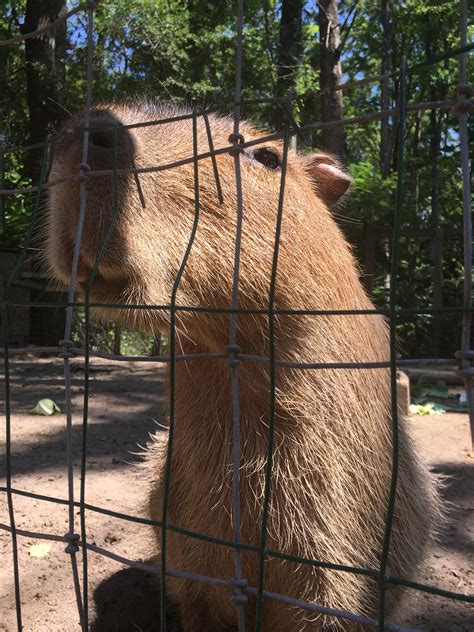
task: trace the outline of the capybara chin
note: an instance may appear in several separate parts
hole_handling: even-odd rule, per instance
[[[392,448],[390,380],[388,369],[298,369],[276,365],[275,439],[267,548],[320,561],[379,570],[391,480]],[[330,363],[377,362],[389,360],[387,326],[380,315],[327,315],[324,310],[365,310],[373,308],[361,285],[352,253],[328,208],[348,189],[349,179],[335,160],[324,154],[302,155],[289,151],[274,304],[275,310],[322,310],[318,315],[275,315],[276,359],[297,362]],[[78,291],[83,290],[112,219],[115,223],[89,296],[94,303],[167,305],[191,233],[195,212],[193,163],[138,175],[119,173],[116,193],[112,176],[91,174],[87,183],[87,203],[78,272]],[[232,541],[232,407],[229,363],[224,359],[191,360],[175,364],[175,427],[169,503],[169,524]],[[199,221],[195,239],[176,297],[177,305],[226,308],[231,304],[236,218],[236,186],[233,156],[223,152],[217,158],[224,202],[219,202],[210,158],[199,160]],[[241,154],[243,219],[238,307],[248,310],[268,310],[283,149],[281,142],[272,141],[246,148]],[[168,164],[193,156],[192,120],[180,120],[156,126],[117,129],[115,151],[112,127],[179,115],[184,111],[143,101],[124,105],[104,105],[93,108],[88,161],[91,170],[114,169],[114,154],[118,170]],[[268,363],[242,360],[238,366],[241,426],[241,535],[243,543],[259,544],[268,442],[270,400]],[[436,487],[413,448],[402,415],[399,420],[400,464],[388,574],[407,577],[419,564],[440,512]],[[265,563],[265,590],[322,605],[377,617],[378,582],[364,575],[294,563],[268,556]],[[236,609],[230,589],[170,577],[167,583],[170,598],[179,604],[184,632],[236,629]],[[54,277],[68,283],[79,210],[79,181],[71,179],[49,188],[46,256]],[[230,580],[235,574],[232,548],[168,532],[167,568]],[[229,340],[229,313],[177,311],[176,348],[180,354],[224,352]],[[264,599],[263,628],[266,632],[362,629],[357,624]],[[77,172],[82,154],[82,113],[66,123],[63,136],[55,143],[50,182]],[[242,354],[269,356],[269,323],[266,313],[239,314],[237,340]],[[102,308],[94,310],[101,316],[153,331],[169,331],[169,311]],[[152,473],[149,507],[152,519],[162,520],[164,447],[157,437],[148,455]],[[229,117],[208,116],[215,148],[228,146],[233,123]],[[258,554],[247,550],[242,555],[243,576],[254,588],[258,582]],[[198,153],[210,150],[204,120],[197,117]],[[256,601],[250,596],[245,606],[247,630],[254,629]],[[252,125],[242,122],[241,132],[247,141],[262,136]],[[398,596],[393,593],[388,603],[393,612]],[[157,529],[158,553],[161,535]]]

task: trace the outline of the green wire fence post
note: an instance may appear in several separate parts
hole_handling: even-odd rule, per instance
[[[282,159],[280,187],[274,245],[274,251],[272,264],[268,311],[269,327],[270,382],[270,398],[267,460],[265,472],[265,480],[263,510],[259,549],[259,568],[257,592],[257,603],[255,632],[259,632],[262,628],[264,580],[264,567],[266,552],[267,529],[270,505],[275,425],[276,391],[275,335],[275,314],[274,307],[280,239],[283,213],[289,139],[289,131],[287,126],[285,130],[283,155]]]
[[[15,517],[12,488],[11,415],[10,363],[10,353],[8,339],[9,330],[8,319],[9,294],[13,283],[26,259],[27,251],[33,237],[33,231],[38,217],[46,171],[47,157],[51,138],[49,135],[44,146],[43,156],[37,192],[31,220],[24,243],[22,251],[17,263],[5,284],[1,298],[4,344],[5,418],[5,435],[6,447],[5,451],[6,473],[6,487],[8,511],[12,541],[12,548],[16,615],[18,631],[23,631],[21,604],[20,581],[17,534],[15,524]]]
[[[397,372],[396,357],[397,347],[396,326],[397,278],[400,254],[400,236],[402,220],[404,185],[404,169],[405,147],[404,142],[407,106],[406,84],[407,80],[407,66],[404,61],[400,69],[399,82],[399,105],[398,136],[397,185],[392,250],[390,286],[390,313],[389,317],[390,331],[390,365],[392,432],[392,466],[388,508],[380,568],[379,585],[378,620],[378,630],[383,632],[385,624],[385,603],[386,581],[390,545],[395,507],[398,475],[399,451],[397,391]]]
[[[175,416],[175,379],[176,357],[176,319],[177,313],[176,306],[177,292],[189,258],[198,228],[200,209],[198,155],[197,120],[197,113],[194,108],[192,120],[193,152],[194,201],[195,205],[193,225],[187,246],[173,285],[170,303],[170,324],[169,347],[170,362],[169,367],[169,392],[170,396],[169,407],[169,426],[164,485],[161,536],[161,597],[160,626],[161,632],[166,632],[166,613],[167,605],[166,596],[167,574],[168,576],[166,555],[167,549],[167,541],[169,502],[172,465]]]

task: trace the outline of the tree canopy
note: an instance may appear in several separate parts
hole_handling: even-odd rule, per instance
[[[245,1],[243,68],[243,98],[266,98],[288,94],[299,95],[290,102],[291,117],[296,125],[393,109],[397,106],[398,88],[397,72],[404,60],[411,65],[459,46],[459,6],[451,0],[421,1],[326,0],[314,3],[301,0]],[[102,0],[95,11],[94,98],[96,102],[144,96],[165,101],[220,105],[233,98],[235,76],[236,2],[218,0],[208,3],[190,0]],[[403,228],[415,231],[403,239],[399,286],[401,305],[432,306],[438,270],[435,261],[441,237],[443,259],[441,304],[460,305],[462,282],[462,212],[457,119],[448,108],[433,107],[409,114],[405,138],[406,159]],[[0,83],[4,95],[0,104],[0,139],[4,146],[21,146],[38,140],[84,103],[86,58],[85,14],[78,13],[47,37],[0,48]],[[300,149],[328,147],[343,158],[354,180],[351,195],[336,215],[364,262],[366,256],[368,230],[387,231],[374,241],[375,263],[370,288],[378,304],[386,305],[391,244],[388,236],[393,222],[397,167],[397,118],[393,117],[340,128],[338,133],[307,132],[297,137]],[[2,40],[34,29],[41,19],[52,19],[72,6],[63,0],[0,1],[0,36]],[[444,101],[454,97],[459,61],[451,57],[408,76],[408,103]],[[400,323],[401,340],[407,353],[453,353],[453,339],[438,339],[433,350],[433,317],[426,316]],[[17,246],[22,240],[31,214],[31,199],[18,195],[3,199],[2,245]],[[18,151],[4,155],[4,185],[12,189],[27,185],[37,178],[37,154]],[[288,110],[270,101],[244,108],[243,114],[263,127],[281,127],[287,119]],[[394,73],[385,81],[376,81],[334,94],[328,101],[316,93],[342,82],[350,82],[381,73]]]

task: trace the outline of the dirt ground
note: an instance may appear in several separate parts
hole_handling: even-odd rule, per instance
[[[145,515],[147,483],[144,468],[140,466],[140,448],[147,443],[150,432],[161,431],[163,396],[163,372],[156,364],[116,363],[95,360],[91,372],[86,494],[88,503],[135,515]],[[410,426],[432,469],[449,477],[444,494],[450,506],[450,519],[429,559],[421,581],[459,593],[474,593],[473,546],[474,518],[474,460],[468,456],[469,434],[467,415],[451,413],[432,417],[412,416]],[[64,411],[64,387],[61,361],[54,359],[28,357],[11,363],[12,425],[12,463],[14,488],[65,499],[67,495],[67,485],[64,414],[45,418],[27,413],[41,398],[53,398]],[[33,632],[66,632],[79,630],[70,564],[62,543],[18,536],[22,611],[24,630]],[[122,632],[158,629],[158,597],[148,574],[125,566],[91,551],[88,555],[89,570],[90,618],[93,632]],[[474,630],[474,609],[468,604],[413,591],[406,597],[406,615],[398,622],[422,631],[450,632]],[[130,559],[148,560],[154,550],[151,528],[89,511],[87,515],[88,541]],[[67,507],[14,495],[16,528],[61,535],[67,531]],[[11,536],[0,529],[0,631],[16,631],[12,569]],[[73,393],[75,474],[76,494],[78,489],[84,373],[79,360],[73,360]],[[0,522],[9,524],[6,494],[0,495]],[[180,629],[172,613],[170,631]],[[32,546],[42,543],[52,546],[38,549]]]

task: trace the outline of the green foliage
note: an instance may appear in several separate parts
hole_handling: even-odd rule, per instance
[[[409,411],[414,414],[424,414],[428,415],[441,414],[448,411],[457,412],[465,412],[467,408],[464,392],[464,398],[459,394],[450,392],[446,383],[441,381],[434,383],[430,383],[427,377],[422,376],[411,392],[413,401]]]
[[[14,247],[18,246],[22,236],[26,234],[31,218],[31,197],[20,194],[4,196],[2,201],[3,207],[3,230],[0,235],[2,246],[7,247]],[[8,188],[16,189],[30,186],[31,180],[23,175],[23,163],[15,153],[7,155],[4,163],[5,173],[3,180],[3,187]]]
[[[379,221],[382,218],[390,216],[393,209],[393,204],[396,187],[396,173],[391,173],[387,178],[383,178],[377,165],[369,161],[362,161],[354,163],[350,167],[350,173],[353,179],[353,183],[348,204],[350,217],[356,217],[359,221],[371,223]]]
[[[93,93],[96,102],[140,96],[170,101],[220,104],[234,96],[236,3],[226,0],[204,3],[194,0],[101,0],[95,14],[95,45]],[[450,234],[444,240],[443,305],[460,305],[462,288],[462,216],[457,119],[443,109],[409,115],[404,141],[406,160],[404,187],[403,228],[426,229],[444,226]],[[376,121],[347,127],[345,133],[349,168],[354,181],[351,196],[341,211],[358,229],[369,223],[390,230],[393,224],[397,173],[397,126],[395,118],[387,119],[390,141],[386,156],[380,156],[382,122]],[[396,73],[404,59],[411,65],[458,46],[458,3],[447,0],[426,3],[418,0],[391,3],[390,69],[395,73],[389,84],[389,109],[397,106],[398,85]],[[249,0],[245,4],[243,76],[243,97],[248,98],[272,97],[276,92],[281,2]],[[360,0],[346,21],[353,0],[339,0],[342,44],[341,58],[345,82],[380,73],[382,30],[379,2]],[[23,44],[0,49],[0,82],[4,94],[0,107],[0,131],[7,145],[25,145],[28,141],[28,115]],[[300,125],[320,120],[320,99],[314,94],[319,84],[319,49],[318,8],[307,2],[303,11],[302,59],[294,68],[294,86],[302,98],[293,104],[292,115]],[[427,236],[402,239],[398,295],[399,305],[406,307],[433,305],[433,241]],[[84,14],[78,14],[69,20],[63,101],[58,107],[73,111],[83,107],[85,90],[86,43]],[[408,89],[410,103],[451,99],[457,82],[457,59],[452,58],[409,76]],[[402,350],[407,354],[453,353],[455,341],[452,332],[433,349],[433,317],[425,315],[399,321],[398,329]],[[9,196],[5,203],[5,227],[1,245],[14,246],[21,244],[31,214],[31,202],[22,196]],[[355,117],[382,109],[380,84],[374,83],[354,88],[344,93],[344,116]],[[377,240],[373,296],[378,305],[387,305],[391,249],[389,238]],[[0,4],[0,37],[16,35],[25,12],[25,0]],[[15,188],[30,184],[26,154],[9,154],[5,166],[5,186]],[[264,127],[284,121],[284,114],[267,103],[245,107],[243,113]],[[123,332],[122,348],[149,350],[152,343]],[[113,327],[101,325],[92,344],[113,345]],[[319,132],[306,135],[306,142],[316,148],[321,145]],[[382,177],[381,161],[387,166]],[[472,57],[468,66],[472,77]]]
[[[152,335],[148,333],[140,331],[134,331],[120,328],[120,350],[123,355],[151,355],[154,350],[161,349],[165,346],[165,341],[160,339],[156,341]],[[92,320],[90,323],[89,338],[89,346],[91,350],[110,353],[114,353],[114,345],[116,333],[116,327],[115,323]],[[74,310],[73,325],[74,339],[80,347],[85,347],[86,337],[85,314],[84,310]]]

